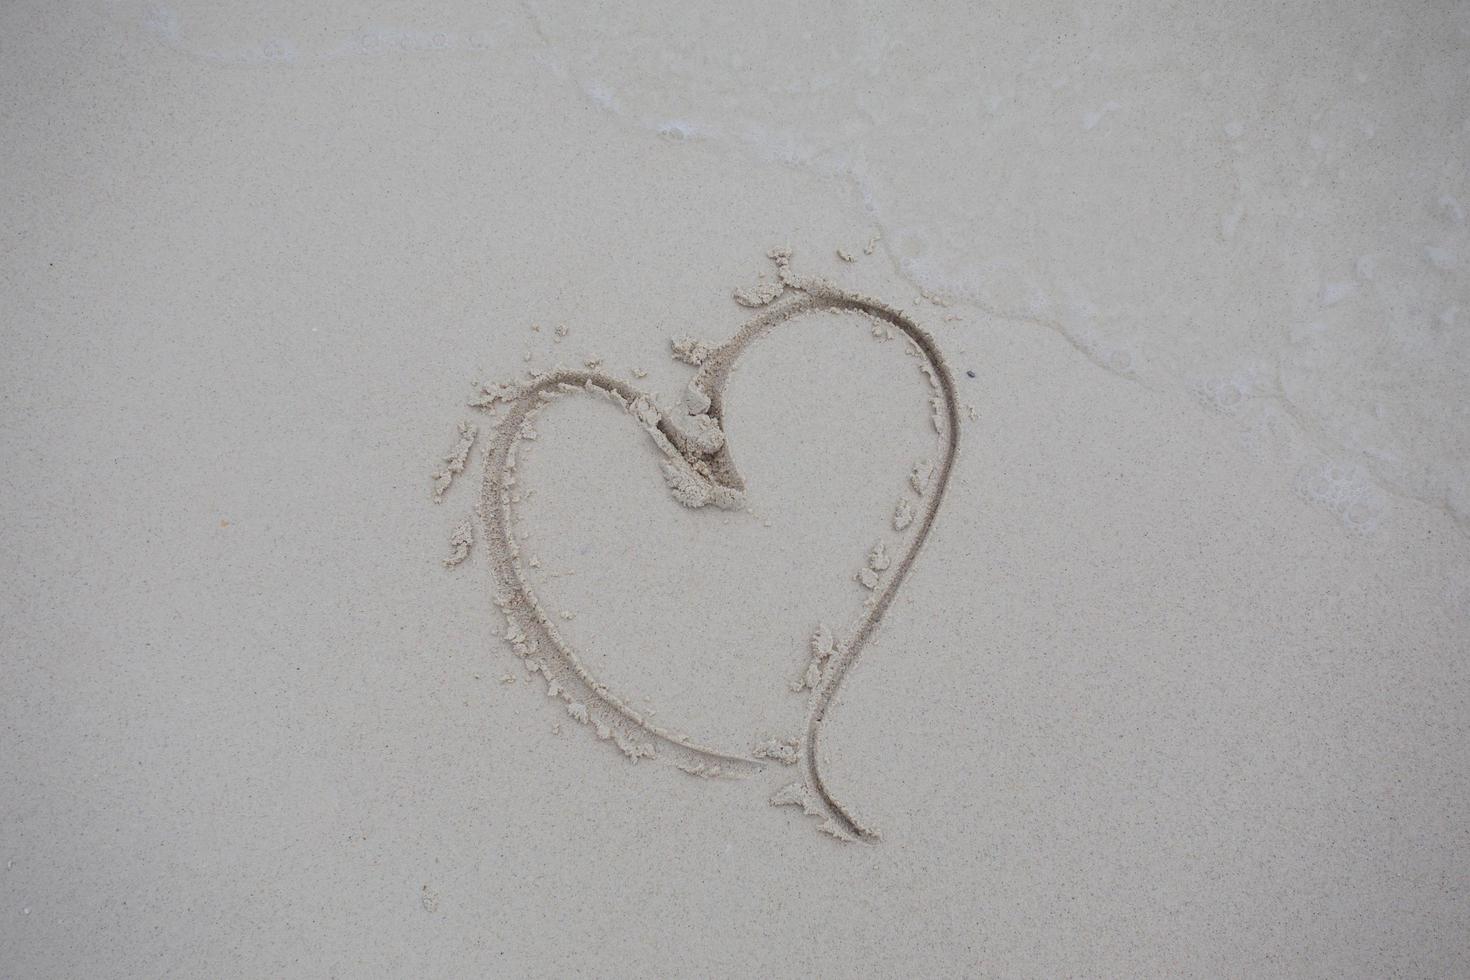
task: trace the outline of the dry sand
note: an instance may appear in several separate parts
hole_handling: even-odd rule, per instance
[[[1470,14],[1436,5],[1133,7],[1096,18],[1068,6],[608,10],[469,4],[23,2],[0,10],[4,247],[0,260],[0,976],[1463,976],[1470,972],[1470,230]],[[789,282],[766,256],[790,248]]]

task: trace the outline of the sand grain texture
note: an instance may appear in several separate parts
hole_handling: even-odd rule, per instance
[[[23,977],[855,976],[1456,977],[1470,975],[1465,801],[1470,798],[1470,388],[1466,10],[1435,2],[1249,5],[1137,3],[618,5],[160,0],[13,1],[0,6],[0,975]],[[680,755],[569,680],[529,673],[506,647],[480,501],[485,448],[514,436],[523,570],[560,637],[640,719],[765,768],[751,779],[697,779],[588,737],[599,720],[667,758]],[[797,315],[749,346],[715,398],[724,342],[796,301],[759,250],[777,241],[840,293],[878,296],[930,335],[950,368],[958,420],[894,321],[855,310]],[[561,362],[580,377],[637,371],[630,402],[679,452],[666,457],[617,402],[576,382],[523,430],[463,404],[466,380],[527,382]],[[820,780],[882,843],[848,846],[810,831],[838,815],[809,777],[809,708],[896,576],[941,484],[941,447],[960,433],[937,523],[819,722]],[[735,485],[711,480],[722,451],[738,462],[748,511],[717,508]]]

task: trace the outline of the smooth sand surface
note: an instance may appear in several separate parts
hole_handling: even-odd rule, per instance
[[[1102,18],[1065,6],[881,8],[569,10],[463,4],[138,2],[8,3],[0,13],[0,482],[0,976],[1466,976],[1470,937],[1470,232],[1470,16],[1446,5],[1134,7]],[[598,739],[507,643],[478,504],[494,414],[467,408],[485,385],[586,362],[676,407],[696,369],[670,357],[673,336],[723,343],[755,315],[731,294],[774,280],[771,247],[790,246],[792,268],[892,304],[933,336],[958,389],[961,448],[930,538],[822,720],[822,778],[880,841],[841,843],[798,808],[767,803],[806,769],[768,758],[748,779],[698,778]],[[607,399],[570,393],[544,409],[519,451],[520,546],[539,600],[590,671],[650,721],[744,757],[768,741],[802,743],[813,693],[798,691],[818,623],[842,636],[874,594],[855,578],[891,525],[916,460],[936,458],[930,387],[915,359],[856,314],[811,312],[750,347],[724,389],[722,427],[747,487],[742,509],[686,508],[671,496],[647,433]],[[434,504],[432,473],[455,451],[462,420],[478,427],[464,467]],[[468,519],[474,544],[452,568],[451,535]]]

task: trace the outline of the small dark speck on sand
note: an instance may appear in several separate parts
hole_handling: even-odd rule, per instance
[[[967,370],[966,375],[970,378],[976,378],[976,372],[973,370]]]

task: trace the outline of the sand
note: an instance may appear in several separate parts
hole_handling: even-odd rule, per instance
[[[11,976],[1461,976],[1470,971],[1470,495],[1467,178],[1470,20],[1442,6],[1129,8],[1103,17],[1063,6],[565,10],[543,6],[138,3],[118,0],[0,10],[4,195],[0,381],[0,975]]]

